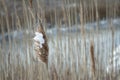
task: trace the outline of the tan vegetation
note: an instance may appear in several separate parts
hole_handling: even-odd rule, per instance
[[[11,11],[8,4],[11,4],[12,0],[10,3],[5,2],[8,0],[0,0],[0,6],[2,6],[0,16],[0,33],[1,31],[0,40],[0,80],[119,80],[120,78],[119,73],[107,73],[105,69],[106,69],[108,56],[111,55],[115,47],[115,41],[117,38],[119,42],[120,30],[113,26],[117,26],[111,23],[113,18],[119,18],[120,14],[120,5],[119,7],[120,1],[118,0],[104,0],[109,2],[104,3],[100,0],[63,0],[61,6],[57,5],[50,7],[42,3],[46,0],[20,0],[14,0],[17,2],[13,2],[13,6]],[[35,43],[39,44],[41,43],[33,40],[34,36],[34,32],[38,32],[43,34],[45,42],[40,49],[40,47],[34,48],[33,44]],[[106,18],[109,22],[107,29],[99,29],[100,27],[99,21]],[[96,21],[96,27],[92,26],[93,28],[89,30],[86,30],[85,24]],[[14,38],[10,35],[12,31],[16,31],[18,34],[21,30],[23,32],[17,37],[21,38],[19,39]],[[59,31],[60,27],[64,30],[64,26],[70,29],[64,33]],[[73,32],[71,31],[72,27],[80,29],[80,31],[76,32],[73,29]],[[52,35],[46,32],[54,28],[57,29],[52,31]],[[47,24],[51,24],[53,28],[49,29]],[[40,61],[36,61],[36,55],[38,55]],[[16,6],[18,1],[20,5],[20,9]],[[37,20],[42,20],[38,25]],[[120,28],[119,24],[116,25]],[[3,10],[3,15],[2,13]],[[33,26],[36,25],[38,26]]]

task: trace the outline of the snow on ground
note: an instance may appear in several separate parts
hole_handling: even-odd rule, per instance
[[[84,55],[85,53],[87,60],[86,64],[87,63],[88,65],[87,66],[90,71],[90,64],[91,66],[90,59],[90,44],[91,40],[90,36],[88,37],[86,37],[85,41],[85,45],[86,45],[84,54],[83,55],[81,51],[84,50],[83,41],[81,39],[80,34],[77,35],[75,34],[69,37],[68,36],[64,37],[57,36],[57,37],[49,41],[50,52],[50,56],[49,61],[51,62],[55,62],[56,65],[60,65],[58,64],[60,63],[64,65],[61,67],[65,68],[67,64],[68,65],[71,66],[71,70],[72,69],[72,65],[75,64],[76,64],[76,67],[78,67],[77,65],[81,66],[78,64],[76,63],[81,63],[79,64],[83,65]],[[112,55],[112,39],[111,32],[107,32],[99,35],[94,35],[93,40],[94,44],[94,48],[95,58],[97,64],[96,67],[99,68],[99,67],[98,63],[99,64],[104,68],[102,69],[106,69],[107,63],[108,63],[110,58],[111,57],[108,57]],[[120,44],[120,32],[118,31],[117,30],[114,38],[115,40],[115,44]],[[59,62],[59,59],[56,59],[56,56],[60,57],[60,61],[61,60],[64,62]],[[115,48],[117,47],[116,45]]]
[[[86,23],[84,26],[84,29],[88,31],[91,30],[95,30],[98,26],[99,28],[99,30],[104,29],[109,29],[112,24],[112,27],[116,28],[117,30],[117,28],[120,29],[120,18],[115,18],[117,19],[107,20],[103,20],[99,21],[98,25],[97,22],[90,23]],[[77,25],[72,25],[72,27],[67,28],[69,27],[65,25],[61,25],[61,28],[57,28],[57,25],[53,28],[47,30],[46,32],[49,34],[56,35],[58,31],[62,33],[73,32],[80,32],[80,29],[81,25],[79,24],[75,24]]]
[[[56,26],[53,27],[55,28],[47,29],[46,32],[49,36],[50,35],[55,35],[59,32],[63,34],[64,33],[69,33],[74,32],[72,33],[79,32],[80,32],[80,29],[81,25],[79,24],[75,24],[77,25],[72,25],[72,27],[67,28],[69,27],[65,25],[61,25],[61,28],[58,28],[56,24]],[[10,39],[22,39],[24,34],[28,34],[26,35],[30,34],[31,36],[35,35],[33,34],[33,30],[15,30],[15,31],[8,33],[3,34],[5,35],[0,34],[0,40],[1,42],[4,37],[6,41],[7,39],[8,41],[8,37],[10,37]],[[99,30],[104,29],[109,29],[111,24],[112,24],[113,27],[116,28],[120,29],[120,18],[115,18],[117,19],[107,20],[102,20],[100,21],[98,27],[99,25]],[[90,30],[95,30],[97,27],[97,22],[92,22],[94,23],[86,23],[84,26],[85,30],[89,31]]]
[[[110,59],[109,59],[113,52],[112,51],[112,44],[113,38],[114,40],[114,44],[115,48],[114,51],[120,44],[120,29],[119,31],[120,23],[120,19],[118,18],[119,19],[114,19],[110,21],[115,28],[119,28],[114,32],[114,38],[112,36],[112,32],[110,30],[106,30],[109,29],[109,21],[105,20],[100,21],[99,24],[99,29],[101,32],[96,34],[96,33],[89,34],[91,33],[86,34],[85,40],[83,40],[83,38],[80,33],[80,25],[72,25],[75,27],[67,28],[68,27],[56,28],[46,29],[46,32],[49,38],[49,46],[50,50],[49,59],[49,65],[51,65],[53,61],[54,62],[56,66],[59,65],[64,69],[67,65],[72,68],[73,64],[75,64],[76,69],[74,70],[79,71],[80,64],[81,65],[83,65],[84,55],[84,53],[86,57],[86,61],[88,70],[90,69],[90,64],[91,66],[90,59],[90,45],[91,39],[93,40],[94,44],[94,48],[96,63],[99,64],[105,69],[108,69],[109,66],[112,66],[108,64]],[[32,46],[33,46],[32,42],[33,36],[34,34],[32,30],[19,30],[21,31],[16,31],[12,32],[8,35],[7,33],[4,35],[2,35],[0,36],[1,46],[3,46],[2,44],[2,40],[4,37],[6,41],[8,40],[8,36],[12,39],[10,40],[19,40],[17,41],[12,43],[13,46],[8,50],[7,51],[11,51],[14,56],[16,54],[20,56],[22,61],[24,62],[25,57],[27,56],[28,62],[31,60],[28,56],[30,56],[30,54],[33,54],[33,50]],[[96,22],[92,23],[89,23],[85,24],[85,27],[86,31],[91,30],[96,28],[97,24]],[[10,48],[9,47],[8,45],[5,49],[2,50],[5,54],[6,52],[6,48]],[[99,69],[99,65],[95,66]],[[118,57],[117,61],[119,59]],[[58,34],[60,33],[61,35]],[[28,54],[24,54],[25,53],[26,53]],[[116,56],[115,59],[116,61]],[[57,69],[60,70],[62,69]],[[84,46],[85,44],[85,48]],[[25,56],[23,55],[27,55]],[[103,31],[104,30],[106,31]],[[68,35],[65,35],[66,34]],[[17,52],[19,53],[16,53]],[[24,64],[25,66],[25,63]]]
[[[113,56],[111,56],[111,57],[108,64],[107,69],[106,69],[109,74],[110,72],[111,74],[112,70],[116,72],[119,72],[120,70],[120,43],[115,49],[113,52]]]

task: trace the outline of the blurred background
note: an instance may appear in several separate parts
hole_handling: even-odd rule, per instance
[[[60,80],[94,80],[92,79],[99,80],[119,80],[120,78],[119,74],[120,66],[117,69],[116,66],[111,67],[114,61],[113,57],[116,61],[120,62],[120,58],[116,58],[117,53],[114,55],[113,53],[120,44],[120,0],[0,0],[0,79],[3,80],[50,80],[50,75],[49,77],[48,72],[53,65],[57,71]],[[49,50],[49,66],[47,71],[45,64],[41,63],[36,60],[36,55],[34,54],[33,43],[33,39],[36,26],[40,19],[43,25],[48,38]],[[114,72],[111,70],[115,68]],[[106,70],[110,67],[108,71]],[[109,61],[112,59],[113,61]]]

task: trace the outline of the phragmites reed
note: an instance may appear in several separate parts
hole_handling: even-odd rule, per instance
[[[30,6],[32,9],[32,0],[29,0]]]
[[[38,57],[38,59],[46,64],[46,65],[48,69],[48,61],[49,49],[47,39],[47,37],[43,28],[42,23],[41,23],[37,25],[37,28],[35,33],[35,37],[33,38],[34,40],[34,46],[35,52]],[[49,72],[50,78],[52,80],[58,80],[58,77],[57,72],[55,68],[54,64],[53,64],[50,69],[50,74]]]
[[[35,34],[36,36],[34,38],[34,46],[35,52],[38,57],[38,59],[45,63],[47,66],[48,64],[48,58],[49,50],[48,46],[47,39],[45,32],[41,23],[37,25],[37,28]]]
[[[94,46],[92,41],[91,40],[90,50],[91,62],[91,66],[93,77],[95,76],[95,64],[94,51]]]

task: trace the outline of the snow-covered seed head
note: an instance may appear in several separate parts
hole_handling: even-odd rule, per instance
[[[36,45],[41,48],[42,48],[42,46],[45,42],[44,37],[43,39],[43,34],[38,32],[35,32],[35,37],[33,39],[36,41],[35,44]]]
[[[45,63],[49,62],[48,61],[48,54],[49,50],[47,42],[47,38],[43,28],[42,24],[38,25],[37,26],[37,27],[34,38],[33,39],[34,46],[35,52],[40,62],[41,61]]]

